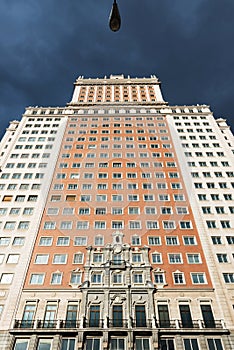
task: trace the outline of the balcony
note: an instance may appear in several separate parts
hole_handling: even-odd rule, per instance
[[[23,329],[27,330],[44,329],[64,329],[68,330],[70,329],[74,330],[75,329],[90,328],[101,329],[105,328],[109,329],[116,328],[135,329],[146,328],[171,329],[192,329],[196,330],[207,329],[225,329],[225,326],[222,320],[215,320],[210,322],[201,320],[194,320],[186,324],[180,320],[166,320],[162,321],[156,320],[133,320],[130,318],[128,319],[89,319],[91,320],[85,319],[81,321],[71,320],[15,320],[14,329]]]
[[[126,319],[109,319],[108,324],[108,328],[128,328],[129,326],[128,322],[130,321]]]
[[[102,319],[92,319],[86,320],[85,318],[83,326],[85,327],[83,328],[103,328],[104,326],[104,320]]]

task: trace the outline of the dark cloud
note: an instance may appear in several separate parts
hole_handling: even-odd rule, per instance
[[[0,126],[2,135],[10,120],[20,118],[26,106],[32,105],[55,106],[62,106],[70,101],[74,82],[77,76],[82,75],[86,77],[101,77],[105,75],[122,73],[140,77],[155,74],[161,79],[164,98],[171,104],[209,104],[216,117],[225,117],[234,128],[233,112],[234,108],[233,89],[234,83],[234,47],[232,43],[234,38],[234,27],[233,23],[234,5],[233,0],[195,0],[191,1],[183,0],[117,0],[122,17],[122,29],[115,34],[108,29],[108,17],[113,0],[55,0],[0,0]]]

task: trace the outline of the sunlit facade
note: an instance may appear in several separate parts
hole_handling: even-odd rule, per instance
[[[1,224],[0,229],[0,312],[0,348],[10,350],[184,350],[232,350],[234,346],[234,194],[234,145],[233,136],[224,119],[214,119],[208,105],[170,106],[163,98],[158,79],[154,76],[147,78],[135,78],[113,75],[102,79],[87,79],[80,77],[76,80],[71,101],[64,107],[28,107],[20,121],[12,121],[1,142],[0,205]]]

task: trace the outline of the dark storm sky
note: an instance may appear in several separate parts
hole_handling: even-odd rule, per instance
[[[113,34],[108,27],[108,17],[113,0],[0,0],[0,136],[4,132],[9,120],[20,119],[26,106],[62,106],[70,101],[73,90],[73,83],[80,74],[86,77],[101,77],[112,74],[122,74],[140,77],[156,74],[162,82],[162,89],[165,100],[172,104],[209,104],[216,117],[225,117],[234,129],[234,5],[234,0],[117,0],[122,18],[122,26],[119,32]]]

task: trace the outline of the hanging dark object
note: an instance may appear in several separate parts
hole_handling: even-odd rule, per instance
[[[119,30],[121,25],[121,19],[117,3],[116,4],[116,0],[114,0],[114,2],[111,11],[109,19],[109,26],[111,30],[115,32]]]

